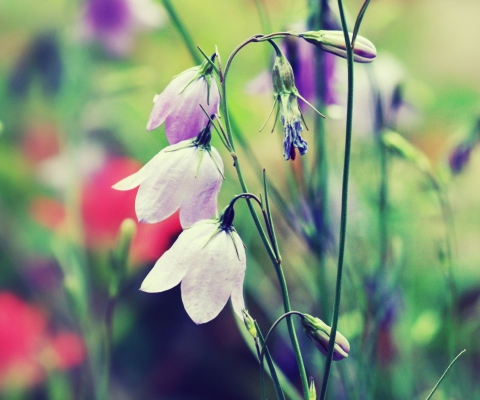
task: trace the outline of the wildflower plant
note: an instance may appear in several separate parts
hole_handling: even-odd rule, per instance
[[[187,312],[196,324],[206,323],[218,315],[230,296],[236,314],[245,321],[256,342],[258,355],[262,360],[265,353],[277,395],[281,399],[282,388],[265,343],[257,340],[262,336],[256,324],[245,309],[243,287],[247,258],[243,244],[233,225],[233,204],[240,199],[245,199],[248,203],[252,218],[279,279],[286,314],[281,319],[286,318],[291,343],[296,360],[304,398],[312,398],[316,389],[307,380],[306,370],[292,318],[292,311],[279,248],[271,212],[267,179],[264,171],[262,200],[249,192],[235,148],[235,141],[227,104],[227,84],[230,67],[236,55],[249,44],[264,42],[272,46],[276,55],[272,73],[274,100],[284,133],[284,160],[296,159],[296,149],[304,156],[308,147],[301,134],[305,122],[298,104],[299,99],[314,108],[297,90],[291,65],[274,40],[287,37],[321,44],[320,48],[347,58],[351,75],[354,56],[353,50],[343,20],[344,34],[343,51],[331,51],[343,47],[338,33],[318,32],[307,32],[303,34],[284,32],[253,36],[242,43],[235,49],[223,67],[217,51],[214,57],[205,59],[201,65],[186,71],[175,78],[162,93],[154,99],[155,104],[147,125],[147,130],[155,129],[165,121],[167,138],[171,146],[164,149],[138,172],[115,185],[114,189],[127,190],[140,186],[137,196],[136,209],[140,221],[150,223],[160,221],[180,208],[180,218],[184,230],[175,243],[157,262],[142,284],[141,289],[146,292],[159,292],[167,290],[180,283],[183,302]],[[349,350],[349,343],[337,330],[346,218],[342,218],[341,243],[333,324],[331,328],[318,319],[300,313],[307,334],[327,357],[327,361],[321,396],[325,396],[331,361],[345,358]],[[211,127],[214,123],[221,140],[231,155],[243,193],[235,197],[218,219],[209,219],[216,209],[216,201],[223,175],[223,164],[215,149],[210,146]],[[376,55],[374,45],[361,47],[361,55],[356,61],[373,61]],[[342,215],[346,216],[348,169],[348,163],[345,167]],[[352,101],[348,104],[347,151],[350,142]],[[220,103],[223,118],[215,121],[209,116],[216,113]],[[219,94],[216,78],[220,81],[221,90]],[[257,205],[263,218],[258,217]],[[369,41],[357,38],[363,44]]]
[[[359,398],[394,398],[392,386],[401,386],[392,376],[398,354],[407,346],[413,355],[423,354],[419,344],[445,343],[451,363],[428,396],[429,400],[457,359],[460,321],[455,312],[463,304],[455,276],[453,214],[443,175],[439,175],[428,153],[420,151],[396,126],[404,91],[386,102],[374,69],[364,65],[376,60],[378,51],[372,41],[358,34],[370,0],[364,1],[351,30],[347,24],[342,0],[309,2],[309,20],[297,30],[272,32],[268,18],[262,19],[264,33],[247,37],[223,60],[216,46],[211,57],[193,42],[170,0],[162,0],[163,8],[149,0],[85,0],[84,5],[84,34],[104,46],[110,55],[126,57],[132,48],[134,35],[142,26],[160,27],[165,9],[196,65],[177,74],[154,99],[151,111],[143,108],[149,140],[167,138],[142,167],[124,155],[129,151],[120,144],[102,152],[102,168],[93,168],[91,150],[88,155],[88,178],[70,157],[69,148],[78,143],[71,126],[81,126],[77,111],[90,89],[80,73],[94,67],[87,60],[95,53],[79,49],[72,62],[63,58],[63,40],[54,43],[55,57],[68,79],[60,80],[54,94],[65,109],[76,110],[62,121],[69,137],[60,153],[66,160],[43,174],[51,185],[55,173],[73,175],[82,185],[62,185],[59,220],[37,197],[31,203],[33,221],[50,230],[48,240],[56,267],[61,273],[61,288],[73,311],[73,319],[84,341],[78,341],[78,357],[69,363],[47,361],[61,351],[42,354],[55,346],[35,346],[34,356],[42,351],[41,378],[50,370],[63,370],[84,363],[85,398],[107,399],[110,393],[123,393],[123,379],[111,379],[115,342],[125,339],[114,334],[116,304],[127,289],[140,288],[132,295],[141,300],[161,303],[156,312],[173,311],[173,303],[163,308],[169,296],[177,296],[184,329],[203,331],[234,322],[259,365],[259,387],[250,388],[258,397],[299,400]],[[399,282],[407,253],[392,226],[401,218],[391,218],[390,187],[393,183],[395,155],[405,169],[412,166],[428,195],[432,194],[443,229],[434,246],[447,294],[442,312],[421,314],[409,333],[413,338],[400,346],[396,341],[409,335],[396,328],[408,303]],[[245,135],[243,124],[250,115],[247,106],[237,115],[231,107],[245,100],[240,95],[231,103],[232,65],[246,49],[257,46],[269,52],[270,88],[274,97],[265,102],[271,110],[264,125]],[[361,83],[370,87],[365,103],[372,104],[374,152],[350,171],[351,154],[363,154],[369,144],[353,142],[354,74],[358,70],[365,72]],[[479,121],[445,158],[445,172],[451,181],[461,176],[479,143]],[[283,147],[275,137],[264,148],[251,144],[254,135],[268,141],[267,135],[259,133],[274,114],[273,129],[283,136]],[[399,390],[403,397],[417,398],[419,387],[426,395],[433,382],[419,382],[412,367],[411,388]],[[350,175],[360,175],[375,168],[361,183],[373,181],[377,192],[349,184]],[[163,349],[176,346],[163,345],[171,335],[186,337],[169,324],[161,324]],[[348,211],[354,211],[361,227],[353,234],[347,235]],[[349,193],[353,190],[368,192],[371,209]],[[98,91],[102,100],[119,76],[114,76]],[[78,90],[79,96],[65,96],[62,84]],[[344,114],[344,135],[329,134],[341,126],[340,113]],[[24,81],[22,73],[12,75],[12,84]],[[345,146],[342,158],[334,159],[339,145]],[[425,333],[425,320],[435,327]],[[221,328],[221,335],[231,335],[231,329]],[[166,53],[162,62],[167,63],[174,55]],[[0,214],[7,217],[1,197]],[[0,367],[0,397],[4,379]],[[451,384],[445,390],[457,397]],[[143,151],[141,142],[135,149],[137,155]],[[156,90],[146,85],[142,68],[141,85]],[[34,163],[37,174],[44,169]],[[264,2],[254,2],[260,11]],[[0,235],[2,250],[6,235]],[[105,308],[96,307],[104,298]],[[285,332],[276,329],[285,323]],[[250,65],[240,65],[247,73]],[[102,63],[117,62],[102,58]],[[175,356],[176,364],[185,361]]]

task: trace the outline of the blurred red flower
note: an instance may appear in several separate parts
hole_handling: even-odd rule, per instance
[[[74,333],[65,331],[52,335],[48,330],[48,320],[47,315],[40,307],[28,304],[13,293],[4,291],[0,293],[0,391],[10,388],[27,388],[43,380],[48,371],[69,369],[82,363],[85,358],[85,347],[82,339]]]
[[[109,157],[98,170],[86,177],[81,189],[81,213],[86,246],[93,251],[110,249],[114,247],[121,223],[127,218],[131,218],[136,221],[135,205],[136,190],[125,192],[115,191],[110,187],[123,178],[136,172],[141,166],[137,161],[123,157]],[[132,243],[130,255],[133,265],[157,260],[173,243],[182,230],[177,212],[166,220],[156,224],[137,224],[137,231]],[[42,225],[56,231],[61,231],[65,221],[65,208],[61,202],[52,198],[36,197],[31,206],[31,213],[34,219]]]

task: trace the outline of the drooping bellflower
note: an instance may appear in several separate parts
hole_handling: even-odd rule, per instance
[[[229,206],[217,220],[202,220],[197,222],[182,233],[174,244],[156,263],[141,285],[140,290],[151,293],[165,291],[175,286],[181,282],[181,293],[184,306],[188,314],[196,324],[205,323],[215,318],[224,307],[230,297],[235,312],[239,318],[243,318],[242,311],[245,307],[243,296],[243,287],[246,265],[246,258],[244,246],[239,236],[232,225],[233,217],[233,209]]]
[[[202,109],[201,105],[208,115],[217,114],[220,101],[219,90],[215,79],[212,74],[212,68],[208,61],[206,61],[200,65],[189,69],[174,78],[161,94],[154,96],[154,106],[149,118],[146,129],[150,131],[160,126],[165,122],[165,130],[167,139],[170,144],[175,144],[181,141],[195,137],[198,133],[209,121],[208,117]]]
[[[136,173],[115,184],[113,188],[119,190],[130,190],[139,186],[135,203],[137,217],[140,222],[154,223],[164,220],[179,209],[181,226],[185,228],[202,219],[210,218],[217,210],[217,199],[223,177],[223,162],[217,150],[210,146],[210,121],[196,138],[187,140],[165,148]]]
[[[295,81],[292,68],[288,61],[277,47],[277,56],[273,68],[272,77],[275,103],[278,104],[278,108],[277,115],[279,112],[283,127],[284,135],[284,151],[283,153],[285,160],[295,159],[296,155],[295,149],[298,148],[301,155],[305,154],[308,148],[307,142],[302,138],[301,133],[303,129],[302,120],[302,114],[298,104],[298,98],[300,98],[308,104],[309,104],[299,93],[295,85]]]

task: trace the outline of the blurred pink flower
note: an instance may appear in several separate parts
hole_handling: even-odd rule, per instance
[[[85,39],[99,42],[111,55],[118,56],[124,56],[129,53],[134,44],[134,36],[138,31],[146,29],[155,29],[160,27],[164,22],[165,18],[163,10],[158,4],[151,0],[87,0],[85,7],[83,22],[81,29],[81,34]]]
[[[152,223],[159,222],[172,215],[175,211],[180,210],[180,224],[185,228],[202,219],[210,218],[217,210],[217,199],[223,179],[223,161],[215,148],[198,144],[196,140],[187,140],[165,148],[161,151],[139,171],[115,184],[113,188],[119,190],[130,190],[139,186],[135,204],[138,221]]]
[[[149,118],[146,129],[150,131],[160,126],[165,122],[165,130],[167,139],[170,144],[175,144],[181,141],[196,137],[209,121],[208,117],[200,107],[201,104],[209,116],[218,112],[220,97],[219,90],[216,81],[211,74],[209,63],[205,62],[202,65],[191,68],[183,72],[174,78],[161,94],[154,96],[154,105]]]
[[[243,296],[243,286],[246,264],[245,250],[242,241],[232,226],[224,226],[221,220],[203,220],[196,223],[182,233],[172,247],[157,262],[142,284],[140,289],[148,293],[167,291],[181,282],[181,290],[184,307],[191,318],[196,324],[206,323],[215,318],[223,308],[231,295],[234,310],[239,318],[243,319],[242,311],[245,307]]]
[[[16,388],[27,388],[42,381],[47,373],[52,370],[60,370],[69,369],[82,363],[86,354],[83,340],[76,334],[64,331],[54,335],[50,334],[47,328],[48,323],[47,314],[37,306],[28,304],[11,292],[0,292],[0,391]]]

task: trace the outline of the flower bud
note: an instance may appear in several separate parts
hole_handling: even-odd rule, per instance
[[[314,343],[317,348],[325,355],[327,355],[330,338],[331,328],[318,318],[316,318],[305,313],[302,322],[304,331],[307,335]],[[348,353],[350,350],[350,346],[348,341],[341,333],[337,331],[335,337],[335,342],[333,356],[334,361],[340,360],[348,357]]]
[[[314,381],[313,377],[310,377],[309,381],[308,396],[308,400],[317,400],[317,395]]]
[[[255,340],[258,336],[258,332],[255,326],[255,321],[250,315],[246,309],[243,309],[242,311],[244,322],[245,325],[248,331]]]
[[[288,60],[282,55],[276,57],[272,73],[273,88],[275,96],[283,94],[298,93],[295,84],[294,76],[292,67]]]
[[[322,30],[318,31],[309,31],[298,35],[307,41],[319,47],[323,50],[339,56],[343,58],[347,58],[346,45],[343,31],[334,31]],[[353,57],[355,62],[364,63],[370,63],[375,59],[377,54],[375,46],[367,39],[357,34],[355,41],[353,51],[354,56]],[[352,33],[349,33],[350,41],[352,38]]]

